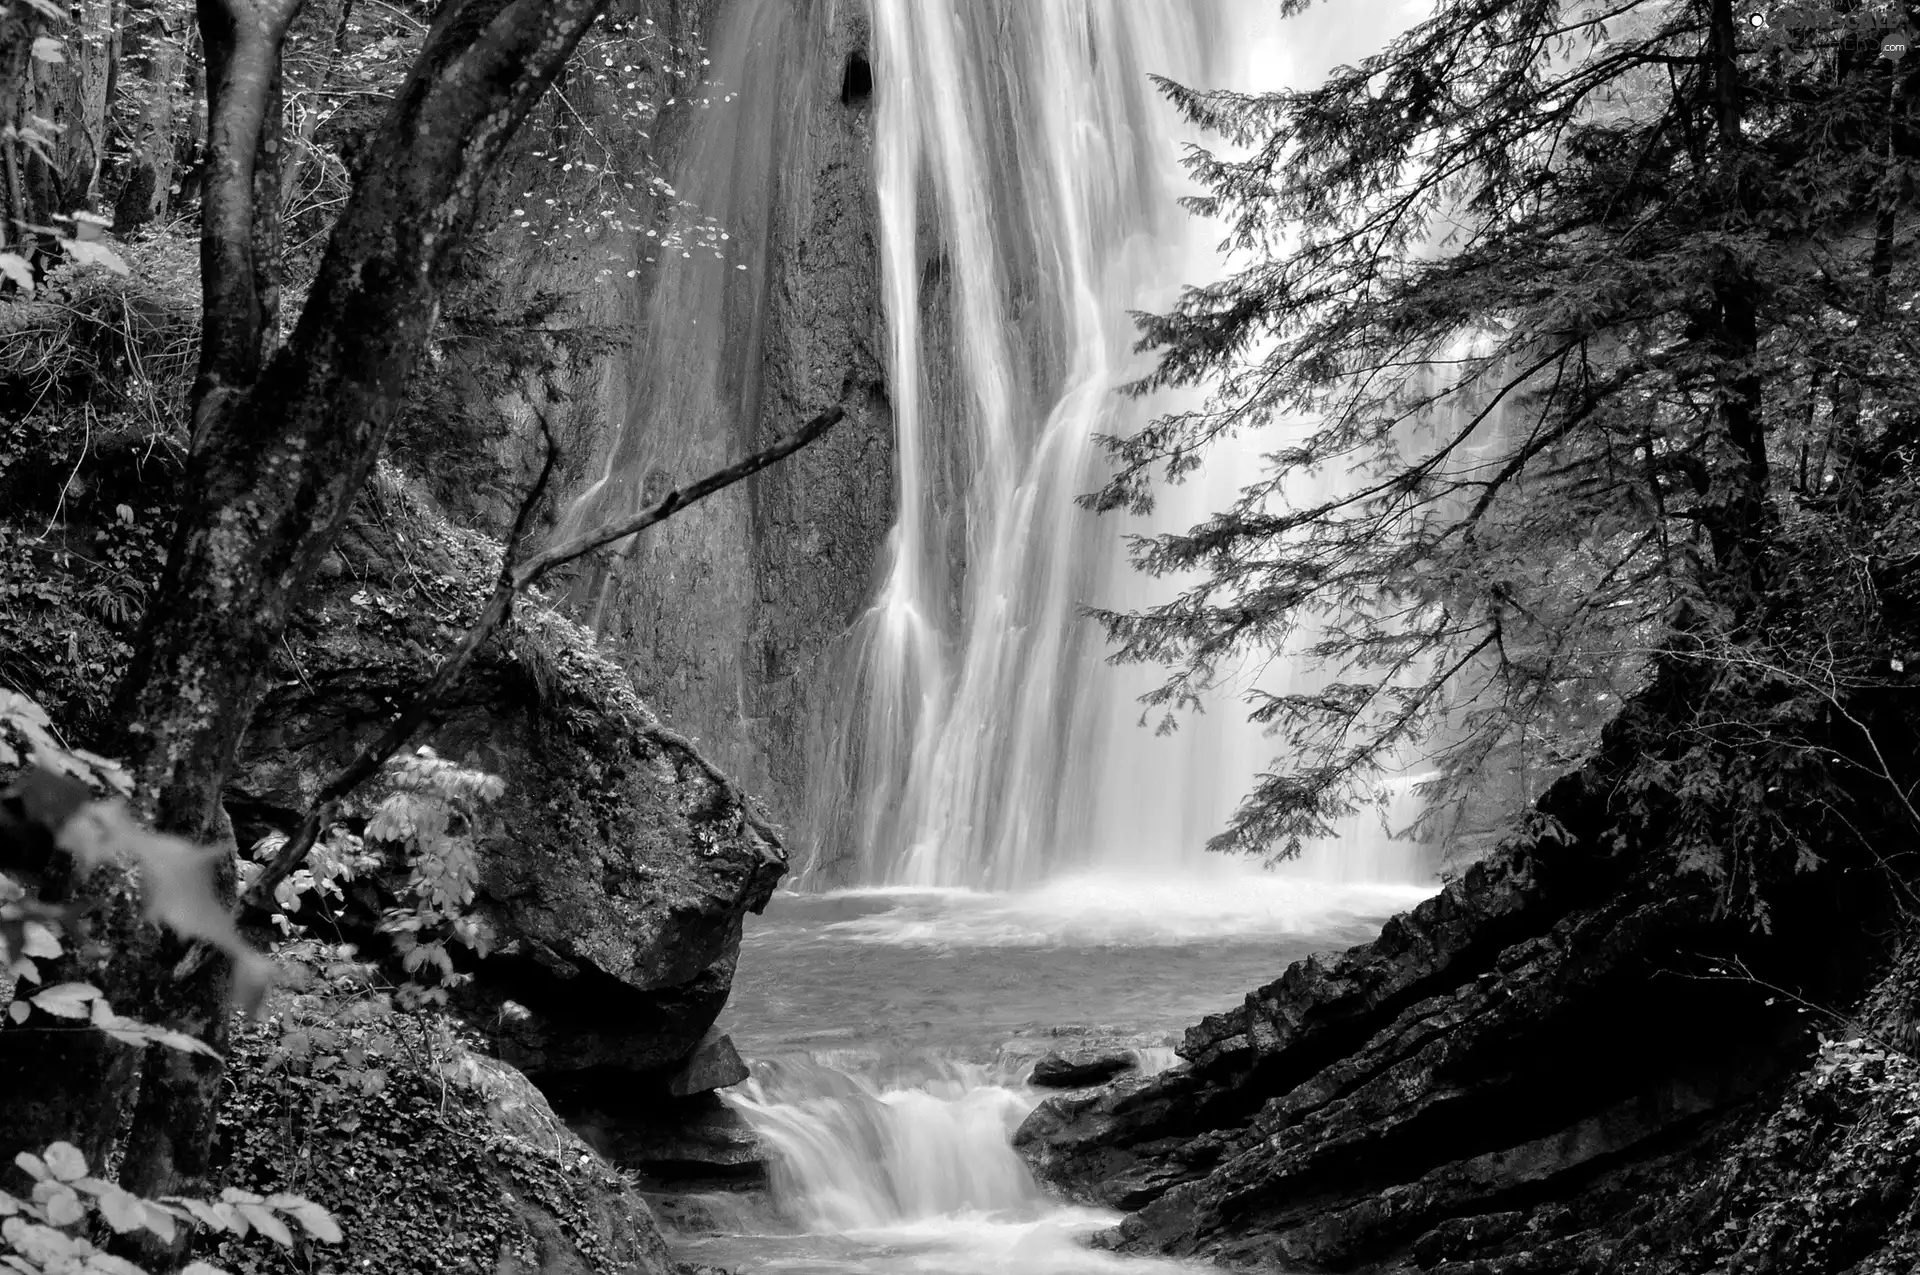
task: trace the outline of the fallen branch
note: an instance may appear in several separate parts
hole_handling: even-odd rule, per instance
[[[555,568],[651,527],[705,498],[752,475],[808,445],[841,420],[845,410],[836,405],[770,447],[670,493],[646,510],[555,545],[516,565],[512,559],[521,530],[550,473],[554,459],[550,434],[547,463],[516,519],[494,590],[477,618],[425,685],[377,738],[369,743],[321,789],[313,807],[247,890],[246,903],[267,907],[278,884],[302,863],[324,829],[334,821],[341,800],[377,772],[424,723],[464,673],[481,646],[507,618],[514,598]]]

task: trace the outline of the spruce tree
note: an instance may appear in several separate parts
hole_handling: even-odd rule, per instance
[[[1628,690],[1687,663],[1695,687],[1775,679],[1787,699],[1813,685],[1829,700],[1871,684],[1890,665],[1886,576],[1909,542],[1905,453],[1920,426],[1912,360],[1913,60],[1882,56],[1883,37],[1906,28],[1907,10],[1807,0],[1757,9],[1728,0],[1621,0],[1596,9],[1545,0],[1445,0],[1382,52],[1309,88],[1253,94],[1162,83],[1167,96],[1217,143],[1189,151],[1194,212],[1223,221],[1230,272],[1139,323],[1157,366],[1133,390],[1204,385],[1208,401],[1106,442],[1116,473],[1088,506],[1148,512],[1162,483],[1184,480],[1237,433],[1282,439],[1235,503],[1187,530],[1136,541],[1137,566],[1184,582],[1176,599],[1142,612],[1097,611],[1123,660],[1164,662],[1170,673],[1147,703],[1170,714],[1195,707],[1234,670],[1305,631],[1330,681],[1311,692],[1252,691],[1251,714],[1283,742],[1214,848],[1285,855],[1356,805],[1397,758],[1422,749],[1437,756],[1436,812],[1492,783],[1530,740],[1574,741]],[[1303,500],[1302,475],[1345,472],[1345,494]],[[1725,803],[1761,779],[1733,776],[1720,757]]]

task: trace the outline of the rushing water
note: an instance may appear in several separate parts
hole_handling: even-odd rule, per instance
[[[1009,1145],[1010,1134],[1044,1095],[1024,1084],[1033,1061],[1048,1050],[1093,1047],[1127,1049],[1145,1072],[1171,1065],[1178,1033],[1202,1014],[1225,1009],[1308,951],[1366,939],[1382,917],[1424,895],[1424,887],[1343,885],[1271,876],[1224,864],[1211,877],[1101,874],[1057,878],[1033,889],[1003,893],[891,887],[781,896],[749,930],[731,1003],[722,1023],[753,1062],[754,1077],[728,1095],[773,1152],[770,1196],[712,1194],[689,1211],[699,1221],[675,1240],[684,1257],[750,1272],[859,1273],[863,1275],[1066,1275],[1175,1269],[1175,1264],[1119,1259],[1085,1248],[1084,1236],[1117,1220],[1106,1212],[1060,1205],[1038,1189]]]
[[[878,100],[874,145],[900,508],[878,597],[854,634],[838,763],[810,821],[816,835],[809,884],[858,882],[985,889],[1023,888],[1059,872],[1104,867],[1166,869],[1194,861],[1274,752],[1235,701],[1256,675],[1222,686],[1209,714],[1189,719],[1170,740],[1140,727],[1136,698],[1153,684],[1152,671],[1112,668],[1087,604],[1139,608],[1167,598],[1172,583],[1145,580],[1127,564],[1125,534],[1189,524],[1230,499],[1274,439],[1244,439],[1185,484],[1166,492],[1152,522],[1086,515],[1074,502],[1105,476],[1097,437],[1130,432],[1155,414],[1198,404],[1165,394],[1143,401],[1117,391],[1147,369],[1130,313],[1167,306],[1182,285],[1217,275],[1219,229],[1182,211],[1180,157],[1189,136],[1150,79],[1154,73],[1190,83],[1274,85],[1368,48],[1330,38],[1329,19],[1294,24],[1299,48],[1277,41],[1265,7],[1241,0],[990,0],[958,5],[876,0],[873,13]],[[1417,848],[1380,836],[1371,813],[1307,853],[1310,876],[1351,880],[1412,879],[1424,866]],[[1386,823],[1402,828],[1419,812],[1410,776],[1385,804]],[[1256,674],[1270,689],[1313,673],[1284,666]],[[1309,478],[1314,500],[1351,478],[1332,472]]]
[[[1170,299],[1194,233],[1174,201],[1178,148],[1147,74],[1202,75],[1216,6],[1203,0],[1129,4],[1044,0],[989,0],[963,5],[877,0],[874,8],[878,102],[875,146],[900,500],[884,584],[861,629],[844,736],[856,752],[854,800],[839,823],[820,819],[828,854],[853,842],[856,880],[1005,889],[1098,856],[1104,718],[1127,698],[1099,685],[1100,644],[1078,613],[1110,573],[1117,541],[1072,503],[1097,482],[1095,434],[1123,432],[1135,422],[1113,391],[1139,368],[1126,312]]]
[[[769,1194],[717,1194],[675,1209],[684,1256],[749,1271],[1069,1275],[1178,1268],[1089,1250],[1083,1238],[1115,1218],[1047,1199],[1011,1150],[1008,1137],[1042,1096],[1025,1082],[1036,1056],[1088,1044],[1130,1050],[1142,1071],[1172,1065],[1179,1032],[1315,950],[1358,942],[1433,887],[1421,849],[1383,834],[1419,811],[1412,775],[1391,786],[1382,818],[1360,817],[1278,874],[1201,853],[1274,747],[1239,720],[1230,698],[1171,738],[1136,727],[1148,673],[1109,667],[1083,605],[1147,606],[1165,590],[1127,570],[1121,532],[1150,528],[1087,516],[1072,501],[1102,478],[1095,435],[1123,432],[1177,403],[1129,401],[1114,391],[1144,370],[1127,312],[1166,305],[1180,284],[1214,276],[1216,233],[1179,210],[1181,130],[1147,77],[1252,85],[1298,78],[1365,51],[1381,30],[1314,15],[1290,29],[1302,48],[1276,44],[1252,0],[872,0],[876,163],[899,506],[883,582],[853,641],[839,759],[822,773],[853,778],[814,814],[823,854],[799,884],[749,926],[725,1020],[755,1073],[728,1096],[772,1152]],[[1178,525],[1223,501],[1264,446],[1247,448],[1167,497],[1156,526]]]

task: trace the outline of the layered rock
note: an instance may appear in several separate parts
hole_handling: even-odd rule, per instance
[[[1499,1257],[1495,1265],[1446,1267],[1464,1272],[1601,1270],[1658,1193],[1698,1177],[1729,1140],[1751,1125],[1811,1048],[1806,1017],[1765,983],[1791,985],[1815,1003],[1848,1004],[1886,950],[1866,933],[1891,913],[1886,879],[1834,863],[1775,884],[1767,928],[1726,909],[1726,883],[1664,845],[1674,802],[1642,793],[1630,809],[1617,806],[1614,782],[1647,739],[1633,713],[1609,732],[1608,753],[1549,792],[1533,827],[1361,946],[1336,956],[1309,958],[1185,1035],[1182,1065],[1154,1077],[1047,1101],[1023,1125],[1015,1141],[1040,1177],[1076,1198],[1133,1211],[1102,1244],[1293,1270],[1397,1269]]]

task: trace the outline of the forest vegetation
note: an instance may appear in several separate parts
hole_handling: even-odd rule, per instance
[[[1157,479],[1182,479],[1224,435],[1291,419],[1311,422],[1268,458],[1269,472],[1203,524],[1138,545],[1143,569],[1200,581],[1151,613],[1103,615],[1123,657],[1173,667],[1151,703],[1188,708],[1219,671],[1305,627],[1332,680],[1309,691],[1253,695],[1251,712],[1313,761],[1266,777],[1216,843],[1221,849],[1283,853],[1347,808],[1410,752],[1430,756],[1436,818],[1522,766],[1539,769],[1530,796],[1580,759],[1626,694],[1665,703],[1680,736],[1631,782],[1687,796],[1680,836],[1763,922],[1757,877],[1819,859],[1851,813],[1832,801],[1834,774],[1860,768],[1882,779],[1874,800],[1905,806],[1913,781],[1898,704],[1912,656],[1914,378],[1912,62],[1881,47],[1906,21],[1897,7],[1747,6],[1713,0],[1568,11],[1558,4],[1448,3],[1386,50],[1312,88],[1257,96],[1166,84],[1171,99],[1222,146],[1189,155],[1197,211],[1223,220],[1238,269],[1142,324],[1159,366],[1135,388],[1206,385],[1212,401],[1109,444],[1118,471],[1090,506],[1150,508]],[[1289,480],[1313,470],[1350,470],[1352,490],[1317,503],[1288,502]],[[1811,826],[1785,811],[1824,808]]]
[[[1201,1153],[1152,1127],[1150,1189],[1130,1180],[1118,1246],[1271,1258],[1294,1250],[1235,1249],[1273,1178],[1207,1185],[1222,1146],[1258,1159],[1276,1075],[1305,1083],[1421,995],[1544,986],[1564,1019],[1624,1024],[1646,944],[1693,943],[1701,965],[1670,1002],[1780,1065],[1739,1083],[1785,1099],[1706,1145],[1720,1175],[1622,1228],[1585,1218],[1552,1269],[1669,1269],[1772,1245],[1741,1269],[1843,1270],[1910,1213],[1887,1203],[1912,1164],[1914,862],[1920,751],[1909,694],[1920,674],[1920,317],[1914,312],[1920,63],[1899,38],[1919,16],[1898,5],[1717,0],[1447,0],[1384,51],[1309,87],[1264,94],[1162,82],[1168,98],[1210,141],[1189,151],[1193,211],[1223,224],[1229,272],[1140,323],[1154,367],[1133,389],[1202,388],[1207,402],[1105,442],[1113,473],[1084,505],[1142,514],[1240,433],[1282,438],[1233,506],[1134,546],[1139,568],[1183,583],[1163,606],[1096,612],[1121,659],[1167,670],[1147,704],[1174,726],[1252,661],[1308,657],[1326,676],[1245,705],[1283,746],[1213,848],[1281,858],[1417,770],[1441,831],[1495,802],[1525,811],[1508,841],[1373,951],[1425,972],[1355,1011],[1313,966],[1279,994],[1334,1011],[1261,1060],[1259,1000],[1196,1029],[1168,1101]],[[545,546],[568,379],[631,336],[556,295],[510,296],[476,226],[602,254],[607,279],[643,269],[614,240],[717,248],[722,232],[633,157],[668,96],[699,79],[698,41],[606,0],[86,0],[8,0],[0,16],[0,764],[13,778],[0,807],[0,1223],[15,1270],[276,1269],[344,1236],[328,1187],[383,1260],[448,1264],[537,1251],[558,1216],[587,1265],[666,1260],[656,1238],[619,1224],[619,1176],[573,1173],[571,1133],[487,1065],[447,1001],[489,939],[472,920],[476,836],[503,790],[498,775],[409,745],[485,658],[518,660],[538,695],[594,664],[591,639],[557,618],[515,628],[514,604],[555,571],[805,447],[840,420],[839,408],[618,524]],[[275,687],[303,682],[302,615],[329,589],[386,628],[410,673],[299,815],[269,836],[221,802],[251,723]],[[443,1223],[425,1240],[381,1216],[356,1173],[412,1153],[444,1179]],[[536,1157],[430,1096],[452,1067],[498,1107],[509,1090],[559,1151]],[[1792,1235],[1761,1143],[1830,1185],[1836,1239]],[[326,1165],[290,1165],[245,1119],[292,1108],[334,1136]],[[746,797],[709,775],[721,812],[695,832],[778,850]],[[1511,901],[1544,916],[1529,961],[1491,968]],[[1473,1246],[1421,1214],[1376,1243],[1420,1243],[1430,1268]],[[371,522],[420,560],[370,569],[346,531]],[[525,435],[505,449],[462,413],[477,399],[510,406]],[[482,531],[450,527],[434,500],[457,488],[486,495]],[[1514,996],[1498,1047],[1532,1059],[1530,1001]],[[1585,1038],[1541,1010],[1549,1073]],[[588,732],[626,711],[627,687],[571,711]],[[1302,475],[1349,473],[1347,494],[1300,502]],[[1577,929],[1606,978],[1563,976]],[[350,912],[377,957],[319,931]],[[1344,1238],[1310,1255],[1349,1267],[1374,1251]],[[1052,1108],[1037,1143],[1093,1108]],[[459,1138],[492,1139],[493,1162],[462,1156]],[[1774,1023],[1802,1010],[1836,1039]]]
[[[477,215],[550,241],[598,242],[645,223],[656,252],[719,239],[655,174],[611,162],[702,63],[694,37],[631,13],[596,25],[606,1],[400,5],[329,2],[59,6],[26,0],[5,7],[0,88],[6,215],[0,234],[0,397],[4,397],[0,761],[13,776],[0,818],[0,981],[9,1005],[0,1053],[0,1201],[7,1266],[33,1272],[283,1261],[256,1246],[341,1241],[329,1209],[283,1189],[311,1167],[284,1148],[234,1146],[251,1128],[221,1096],[228,1058],[252,1057],[270,1117],[351,1135],[373,1109],[391,1137],[438,1086],[438,1128],[473,1180],[430,1223],[437,1246],[363,1203],[356,1245],[388,1262],[523,1261],[668,1262],[649,1221],[635,1230],[625,1182],[568,1183],[586,1151],[533,1094],[535,1154],[487,1125],[447,1123],[445,1072],[470,1054],[439,1008],[464,980],[448,951],[488,947],[473,917],[475,838],[502,780],[407,747],[488,650],[578,682],[592,643],[560,622],[510,623],[514,603],[553,569],[637,533],[810,443],[840,419],[834,407],[737,463],[663,493],[635,515],[538,546],[560,447],[541,404],[563,396],[557,377],[619,334],[580,321],[567,298],[539,297],[524,312],[498,314],[482,263],[463,256]],[[342,531],[361,526],[370,514],[439,573],[386,585],[432,613],[427,642],[406,638],[415,668],[296,824],[242,846],[222,799],[243,733],[271,687],[306,672],[289,641],[318,583],[342,578]],[[460,451],[459,422],[422,407],[447,364],[485,367],[483,392],[518,396],[540,427],[531,470]],[[446,489],[475,484],[507,513],[491,536],[453,533],[423,490],[384,459],[425,449],[457,461],[417,467]],[[499,184],[500,156],[528,121],[546,132],[541,215]],[[329,1195],[395,1150],[370,1128],[327,1182]],[[550,89],[564,79],[577,98],[604,97],[595,131]],[[463,1082],[483,1105],[504,1086],[477,1064]],[[347,819],[341,801],[374,779],[373,814]],[[356,903],[371,959],[339,934]],[[267,1024],[256,1021],[271,984],[286,985]],[[246,934],[230,915],[244,889]],[[721,785],[737,821],[746,799]]]
[[[1916,542],[1915,85],[1908,6],[1682,0],[1593,6],[1456,0],[1321,85],[1264,94],[1164,84],[1207,141],[1189,150],[1194,209],[1224,222],[1230,270],[1140,323],[1156,367],[1134,388],[1205,387],[1208,401],[1106,443],[1116,474],[1086,505],[1143,511],[1246,430],[1279,439],[1237,501],[1193,527],[1136,541],[1136,563],[1181,585],[1163,606],[1100,615],[1122,658],[1169,669],[1148,703],[1172,726],[1252,663],[1303,652],[1321,661],[1321,681],[1248,693],[1248,710],[1284,744],[1214,847],[1283,858],[1408,771],[1422,776],[1437,834],[1509,793],[1532,808],[1444,892],[1337,959],[1305,962],[1186,1035],[1190,1067],[1121,1096],[1044,1106],[1019,1133],[1030,1162],[1060,1188],[1135,1211],[1108,1238],[1112,1247],[1344,1270],[1388,1259],[1444,1272],[1909,1270],[1914,945]],[[1302,500],[1304,474],[1346,474],[1336,493]]]

